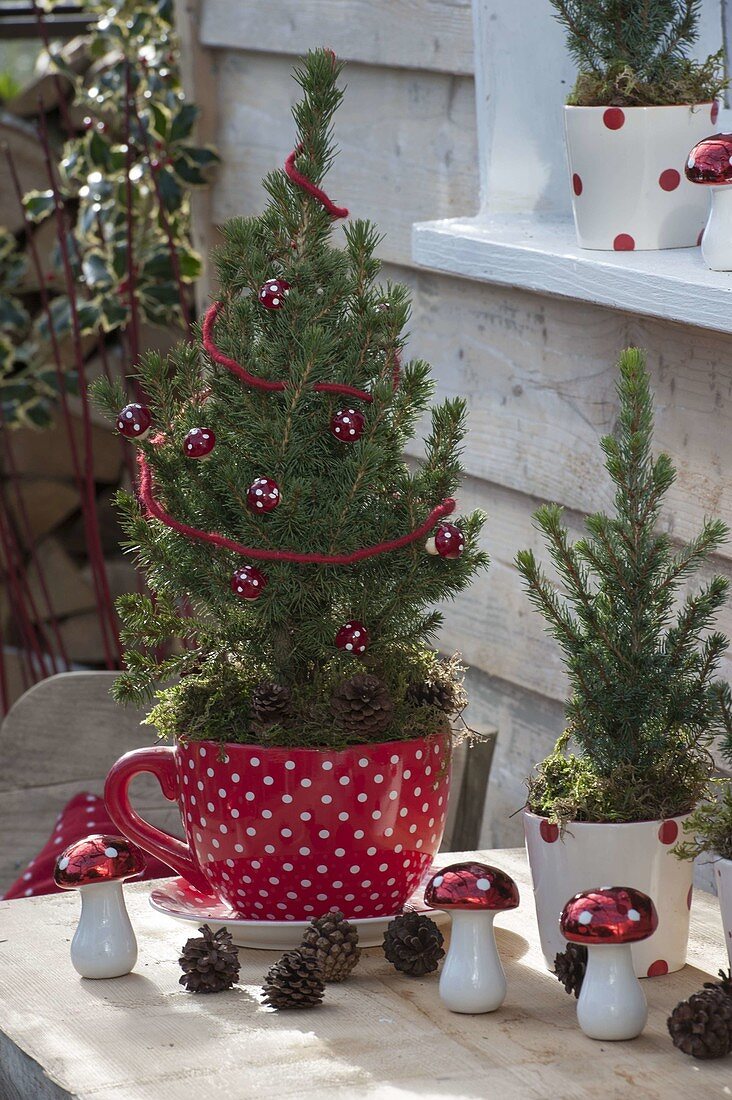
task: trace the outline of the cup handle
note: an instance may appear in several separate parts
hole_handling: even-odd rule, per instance
[[[193,886],[206,894],[211,894],[211,888],[202,873],[187,843],[155,827],[141,818],[131,805],[128,792],[130,782],[137,774],[148,772],[156,778],[166,799],[177,802],[178,790],[175,749],[169,745],[136,749],[127,753],[113,765],[106,778],[104,796],[108,813],[115,824],[125,836],[175,870]]]

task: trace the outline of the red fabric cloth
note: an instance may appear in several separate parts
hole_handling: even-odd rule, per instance
[[[86,792],[81,792],[72,798],[58,816],[53,832],[39,854],[32,860],[4,895],[5,900],[60,892],[53,879],[55,862],[62,851],[72,843],[92,833],[107,833],[119,835],[119,831],[109,818],[102,797]],[[145,853],[146,869],[137,881],[171,876],[174,872],[159,860]]]

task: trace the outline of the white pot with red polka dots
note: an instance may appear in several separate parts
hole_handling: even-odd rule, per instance
[[[537,918],[542,949],[548,968],[553,971],[555,956],[566,947],[560,930],[559,917],[567,900],[576,894],[593,889],[621,885],[639,890],[654,899],[658,915],[658,928],[648,939],[631,945],[636,976],[655,977],[681,969],[685,965],[692,894],[693,862],[678,859],[672,852],[686,817],[622,824],[568,823],[562,834],[558,826],[535,814],[525,811],[524,818],[527,851],[532,876]]]
[[[720,859],[715,862],[715,878],[720,906],[723,930],[728,955],[729,965],[732,970],[732,860]]]
[[[199,892],[225,902],[240,919],[258,921],[302,921],[336,907],[355,920],[395,915],[418,886],[439,848],[445,823],[450,775],[450,739],[446,734],[424,739],[353,746],[341,751],[277,748],[195,741],[170,747],[143,748],[127,754],[114,765],[106,781],[105,798],[110,816],[125,835],[170,866]],[[185,828],[186,841],[178,840],[141,819],[129,804],[128,785],[140,771],[155,774],[167,798],[178,801]]]
[[[708,196],[705,188],[695,186],[686,179],[685,168],[690,148],[709,133],[717,118],[717,103],[693,106],[615,107],[565,107],[565,127],[574,218],[579,246],[589,249],[624,251],[688,247],[698,245],[708,215]]]

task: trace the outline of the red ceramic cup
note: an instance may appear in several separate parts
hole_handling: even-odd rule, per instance
[[[196,741],[169,747],[146,748],[127,753],[111,769],[104,788],[107,807],[112,820],[126,836],[176,870],[195,887],[226,901],[243,920],[305,920],[332,907],[358,918],[386,916],[399,911],[421,881],[439,847],[445,823],[450,771],[450,742],[447,734],[425,739],[360,746],[334,752],[300,748],[286,749]],[[187,841],[179,840],[143,821],[130,805],[127,786],[140,771],[155,774],[167,799],[179,801]]]

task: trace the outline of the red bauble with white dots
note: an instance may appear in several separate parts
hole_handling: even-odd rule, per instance
[[[140,440],[146,438],[152,425],[152,416],[148,407],[138,403],[133,403],[126,406],[119,412],[116,423],[117,430],[126,438]]]
[[[330,422],[330,431],[335,438],[342,442],[357,442],[363,434],[365,423],[365,415],[358,410],[349,408],[337,411]]]
[[[370,636],[364,624],[358,621],[350,621],[341,627],[336,636],[335,643],[338,648],[354,655],[362,655],[369,646]]]
[[[266,477],[260,477],[255,480],[249,488],[247,494],[247,506],[253,513],[268,513],[273,511],[279,504],[281,500],[280,490],[275,481]]]
[[[261,305],[268,309],[272,310],[281,309],[290,290],[290,283],[283,279],[270,279],[263,284],[259,291],[258,298]]]
[[[244,600],[257,600],[268,583],[268,577],[254,566],[247,565],[236,570],[231,579],[231,588],[235,595]]]
[[[183,444],[183,452],[187,457],[191,458],[204,460],[210,458],[216,443],[216,437],[214,432],[208,428],[193,428],[186,435]]]
[[[439,524],[434,534],[427,542],[425,546],[428,553],[450,560],[458,558],[463,552],[465,543],[463,533],[456,525],[449,523]]]

